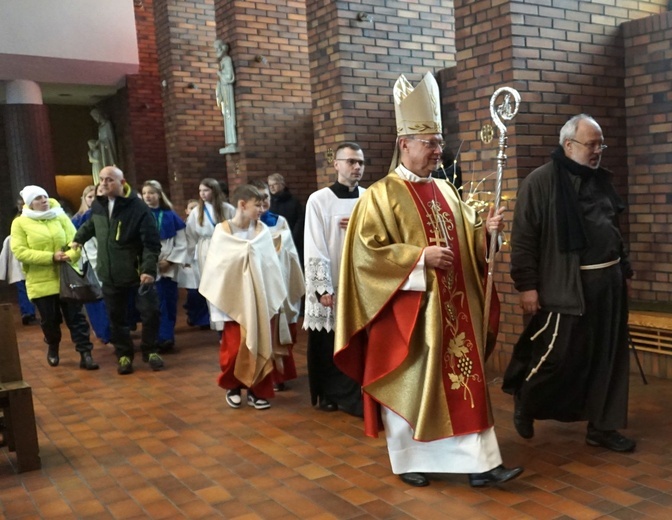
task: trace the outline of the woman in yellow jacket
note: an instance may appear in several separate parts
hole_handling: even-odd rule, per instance
[[[15,256],[22,264],[25,274],[28,297],[37,308],[40,316],[40,324],[48,347],[47,362],[52,368],[59,364],[59,348],[61,337],[60,325],[64,319],[70,331],[71,338],[81,356],[79,368],[90,370],[94,370],[99,368],[92,358],[93,345],[90,341],[89,326],[83,313],[81,304],[62,301],[60,297],[60,263],[77,260],[79,253],[73,250],[66,252],[61,251],[73,239],[76,229],[57,201],[49,198],[47,192],[39,186],[28,185],[20,193],[25,204],[20,216],[13,220],[11,230],[11,249]]]

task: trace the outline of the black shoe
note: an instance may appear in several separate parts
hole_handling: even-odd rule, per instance
[[[47,359],[49,366],[54,367],[58,366],[60,361],[59,355],[57,350],[55,350],[49,349],[47,357]]]
[[[363,408],[363,404],[360,399],[360,401],[347,407],[339,407],[339,409],[348,414],[360,418],[364,418]]]
[[[175,345],[174,341],[170,340],[166,340],[166,341],[159,342],[157,345],[159,354],[174,353],[175,351]]]
[[[281,383],[274,384],[273,387],[274,391],[277,392],[282,392],[287,390],[290,388],[283,382],[279,382]]]
[[[23,315],[21,319],[23,325],[28,325],[37,320],[35,315]]]
[[[86,352],[81,354],[80,369],[95,370],[99,369],[99,364],[95,363],[90,352]]]
[[[514,408],[513,421],[515,429],[520,436],[525,439],[530,439],[534,437],[534,423],[533,419],[523,414],[518,398],[514,397]]]
[[[517,467],[509,469],[506,468],[502,465],[499,466],[487,472],[476,474],[469,474],[469,482],[472,487],[481,487],[493,484],[501,484],[517,477],[525,470],[521,467]]]
[[[429,481],[425,475],[425,474],[417,472],[411,472],[409,473],[404,473],[399,475],[400,479],[405,483],[412,486],[417,487],[424,487],[429,485]]]
[[[586,437],[586,443],[591,446],[600,446],[616,452],[631,452],[635,450],[637,442],[624,436],[615,430],[602,431],[591,428],[589,428]]]
[[[337,404],[331,401],[327,400],[322,400],[321,398],[319,405],[319,409],[326,412],[335,412],[339,409]]]

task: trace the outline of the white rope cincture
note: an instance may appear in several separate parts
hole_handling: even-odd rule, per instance
[[[538,364],[533,368],[528,376],[527,375],[526,381],[529,381],[534,374],[536,374],[541,366],[545,361],[550,354],[553,349],[558,333],[560,318],[560,313],[558,313],[555,326],[554,332],[550,343],[545,354],[541,358]],[[543,328],[541,329],[531,337],[531,341],[537,338],[549,325],[552,314],[552,312],[550,312],[547,321]]]
[[[545,331],[549,324],[552,316],[552,311],[551,313],[550,311],[548,316],[547,321],[543,327],[529,339],[533,342],[539,335]]]

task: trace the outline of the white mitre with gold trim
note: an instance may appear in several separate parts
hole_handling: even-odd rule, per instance
[[[393,92],[397,132],[398,137],[410,135],[433,134],[442,134],[442,125],[440,109],[440,98],[438,85],[433,75],[429,71],[415,89],[402,74],[394,84]],[[399,164],[400,160],[399,148],[397,143],[390,167],[390,171],[394,170]]]
[[[439,87],[433,75],[429,71],[415,89],[402,74],[395,83],[393,91],[397,131],[398,136],[425,134],[437,134],[442,132],[442,123],[441,119]]]

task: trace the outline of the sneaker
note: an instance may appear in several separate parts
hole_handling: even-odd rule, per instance
[[[239,408],[242,402],[240,393],[240,389],[229,389],[226,393],[226,401],[229,406],[233,408]]]
[[[258,410],[262,410],[267,409],[271,407],[270,402],[265,399],[259,398],[255,396],[251,393],[248,393],[248,406],[253,407]]]
[[[133,373],[132,361],[128,356],[123,356],[119,358],[117,371],[119,375],[127,375]]]
[[[273,387],[274,391],[279,392],[287,391],[290,388],[283,382],[279,382],[281,383],[274,384]]]
[[[164,363],[162,357],[157,353],[149,353],[147,361],[153,371],[158,371],[164,369]]]

